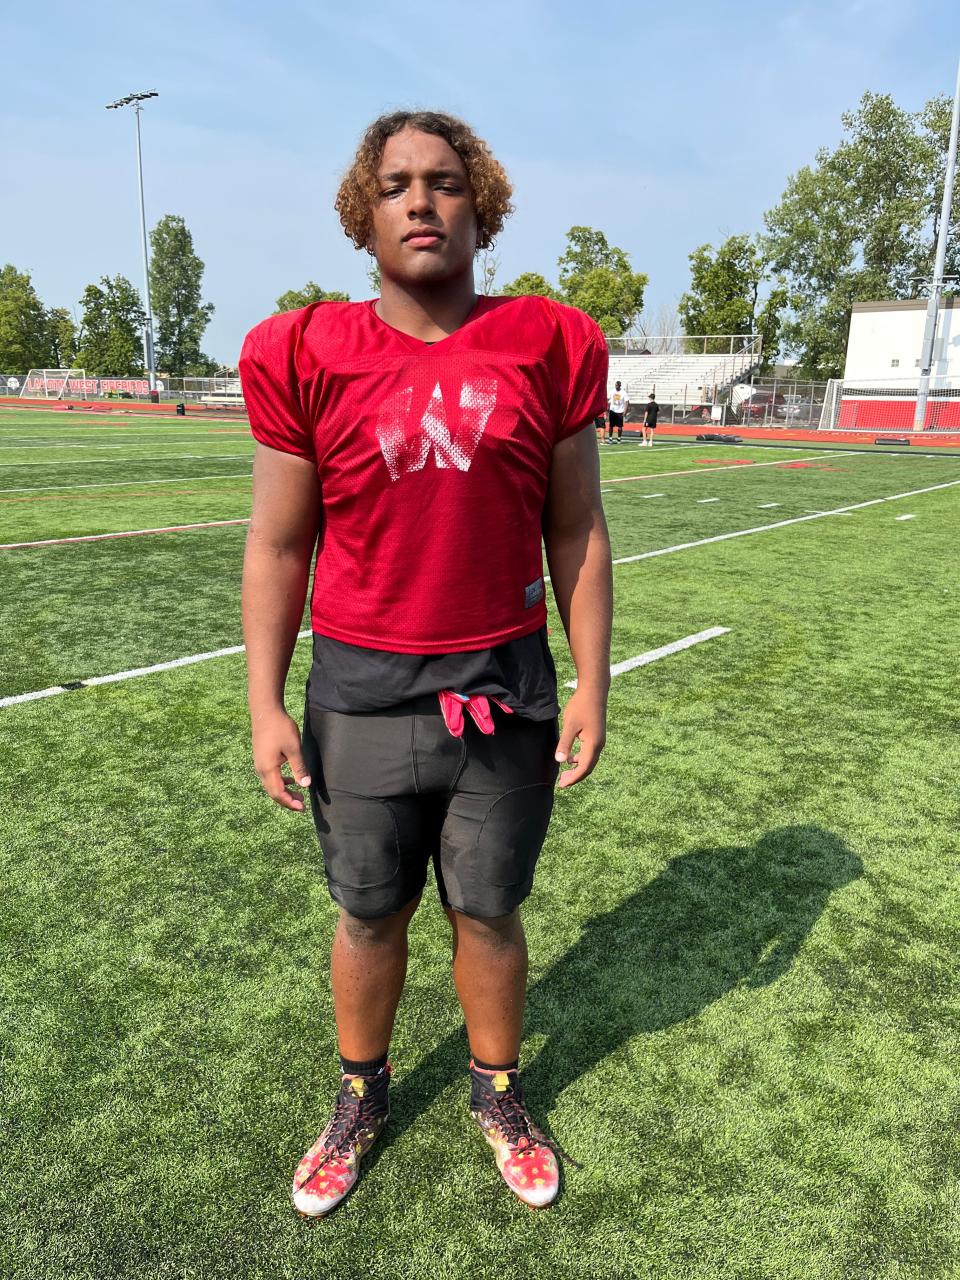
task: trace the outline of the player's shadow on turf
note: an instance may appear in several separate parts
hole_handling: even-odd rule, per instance
[[[834,891],[862,875],[862,863],[837,836],[816,826],[788,826],[771,831],[750,847],[701,848],[673,858],[654,879],[615,908],[588,921],[580,939],[529,988],[524,1033],[546,1035],[544,1047],[524,1071],[525,1088],[533,1113],[544,1122],[561,1091],[635,1036],[671,1027],[695,1016],[733,989],[763,989],[787,972]],[[392,1088],[390,1134],[394,1141],[451,1081],[463,1078],[467,1049],[463,1031],[450,1035],[419,1064],[415,1073]]]

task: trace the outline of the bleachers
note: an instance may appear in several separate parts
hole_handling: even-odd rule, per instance
[[[690,405],[712,400],[715,394],[734,383],[746,380],[758,365],[759,358],[756,352],[741,352],[723,355],[707,354],[685,355],[671,354],[657,355],[610,353],[608,388],[611,392],[616,381],[620,380],[626,390],[632,410],[643,406],[652,391],[661,405]]]

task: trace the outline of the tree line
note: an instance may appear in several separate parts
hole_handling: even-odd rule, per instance
[[[842,375],[852,306],[857,301],[913,297],[932,271],[949,137],[951,101],[941,94],[913,113],[898,106],[890,95],[867,92],[856,110],[841,115],[842,139],[834,149],[821,148],[812,161],[790,177],[779,203],[764,215],[762,233],[731,235],[721,245],[702,244],[689,255],[691,279],[676,308],[684,334],[748,334],[761,336],[767,368],[781,353],[794,358],[798,378],[818,380]],[[125,375],[142,371],[143,303],[136,288],[122,276],[104,277],[84,290],[79,324],[65,307],[44,308],[25,273],[8,264],[0,270],[0,371],[76,365],[96,374]],[[627,251],[610,244],[602,231],[581,225],[569,229],[554,283],[538,272],[524,272],[498,289],[499,259],[490,251],[479,256],[478,282],[482,292],[514,296],[537,293],[582,308],[611,337],[637,331],[649,276],[634,269]],[[214,308],[201,300],[203,267],[182,217],[167,215],[152,231],[151,295],[156,319],[157,367],[176,375],[212,373],[217,365],[201,351],[202,337]],[[349,300],[348,293],[324,289],[312,280],[277,297],[278,313],[323,300]],[[960,236],[948,246],[947,275],[960,276]],[[379,291],[379,273],[374,263],[367,274],[374,292]],[[953,217],[960,220],[960,191],[958,187]]]
[[[761,333],[768,364],[779,350],[794,358],[799,378],[817,380],[842,376],[853,303],[863,301],[917,297],[921,286],[932,275],[948,147],[952,103],[945,95],[934,97],[917,112],[904,111],[889,95],[866,92],[855,111],[842,114],[843,137],[835,149],[820,148],[813,162],[790,177],[779,203],[765,214],[762,234],[732,236],[716,249],[707,243],[691,253],[691,285],[678,304],[685,333]],[[948,243],[946,274],[960,275],[960,236]],[[960,193],[958,189],[951,222],[960,221]]]
[[[762,233],[732,235],[717,247],[705,243],[690,253],[690,283],[676,307],[684,335],[732,334],[757,335],[763,339],[763,372],[782,354],[794,359],[797,378],[821,380],[842,375],[853,303],[860,301],[914,298],[933,270],[949,139],[951,100],[940,94],[913,113],[898,106],[891,95],[866,92],[855,110],[841,115],[842,137],[835,149],[821,148],[812,162],[790,177],[780,201],[764,215]],[[633,270],[627,252],[610,244],[601,231],[579,225],[570,229],[555,284],[537,272],[525,272],[497,290],[498,259],[490,253],[480,256],[478,278],[482,292],[511,295],[538,294],[568,302],[591,314],[609,337],[631,332],[640,321],[647,275]],[[343,294],[326,294],[311,281],[304,290],[282,295],[278,309]],[[948,243],[946,275],[960,278],[960,234]],[[950,225],[960,224],[960,189],[958,185]]]
[[[67,307],[46,307],[36,292],[29,273],[8,263],[0,268],[0,371],[10,373],[24,372],[32,368],[82,368],[92,376],[135,376],[144,371],[143,332],[146,317],[141,293],[124,275],[106,276],[86,286],[79,302],[79,319]],[[182,217],[168,214],[151,231],[150,291],[155,324],[155,356],[157,368],[175,376],[201,376],[218,371],[218,363],[202,351],[202,338],[214,310],[213,304],[202,301],[203,264],[194,249],[192,236]]]

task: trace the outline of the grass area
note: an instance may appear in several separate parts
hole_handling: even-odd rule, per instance
[[[532,1107],[585,1168],[569,1172],[561,1201],[537,1215],[511,1200],[466,1113],[465,1042],[448,974],[447,921],[429,901],[413,923],[411,971],[392,1054],[397,1073],[390,1127],[354,1194],[329,1221],[304,1227],[286,1203],[291,1170],[324,1121],[337,1073],[325,957],[334,921],[310,824],[265,802],[249,765],[241,656],[0,709],[0,854],[7,891],[0,926],[3,1101],[0,1272],[11,1277],[181,1278],[606,1276],[688,1280],[928,1280],[960,1274],[960,1028],[956,780],[960,766],[953,664],[959,486],[617,566],[615,662],[716,624],[731,633],[616,679],[609,746],[593,780],[561,797],[526,919],[533,963],[524,1055]],[[243,526],[0,552],[0,697],[239,643],[237,588]],[[0,488],[43,489],[0,507],[0,543],[246,516],[248,480],[221,480],[222,468],[250,471],[246,438],[151,423],[135,429],[0,412]],[[674,445],[604,447],[602,464],[615,556],[622,558],[960,480],[960,458]],[[300,644],[290,681],[295,708],[310,653]],[[573,674],[558,642],[560,678]]]

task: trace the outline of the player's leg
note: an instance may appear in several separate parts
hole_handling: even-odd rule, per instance
[[[305,761],[312,777],[311,802],[331,895],[341,909],[331,954],[331,976],[341,1064],[341,1085],[327,1126],[301,1160],[295,1172],[292,1195],[295,1208],[306,1217],[324,1216],[342,1200],[357,1180],[362,1159],[382,1131],[389,1116],[387,1051],[407,966],[407,928],[419,902],[430,857],[420,796],[402,793],[406,785],[413,792],[410,719],[401,715],[347,715],[308,708],[303,735]]]
[[[493,919],[480,919],[446,908],[453,932],[453,979],[464,1014],[472,1057],[484,1063],[498,1065],[515,1063],[519,1056],[528,963],[526,939],[518,911]]]
[[[537,722],[496,713],[496,733],[488,738],[467,730],[468,755],[444,822],[437,873],[442,897],[453,927],[455,984],[464,1013],[471,1054],[471,1113],[494,1151],[497,1165],[509,1188],[529,1205],[539,1207],[552,1202],[560,1186],[555,1146],[535,1125],[525,1105],[519,1071],[519,1055],[527,973],[527,947],[518,909],[532,887],[535,867],[550,822],[557,771],[555,721]]]
[[[331,980],[339,1050],[342,1059],[355,1064],[380,1059],[388,1050],[396,1012],[405,982],[408,954],[407,927],[420,901],[418,896],[400,910],[384,918],[370,920],[356,917],[342,910],[335,933],[331,955]]]
[[[375,921],[356,917],[341,909],[331,954],[331,975],[340,1059],[341,1082],[327,1126],[301,1159],[293,1177],[292,1200],[302,1217],[320,1217],[331,1211],[350,1192],[359,1175],[361,1161],[382,1132],[389,1116],[389,1078],[388,1049],[396,1011],[405,980],[408,954],[407,928],[419,902],[419,895],[402,909]]]

